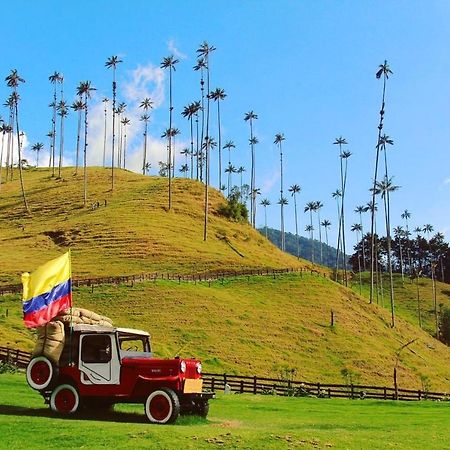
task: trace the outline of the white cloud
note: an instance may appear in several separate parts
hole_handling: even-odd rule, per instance
[[[167,45],[169,52],[175,56],[176,58],[183,59],[181,60],[187,59],[187,55],[181,52],[176,46],[174,39],[170,39],[167,43]]]
[[[443,183],[445,185],[446,185],[450,184],[450,177],[448,178],[446,178]]]
[[[266,176],[260,185],[261,185],[261,194],[267,194],[271,191],[274,186],[280,179],[280,172],[278,171],[274,171],[268,176]]]

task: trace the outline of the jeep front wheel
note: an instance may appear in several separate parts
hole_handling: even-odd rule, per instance
[[[62,414],[71,414],[75,413],[78,409],[80,404],[80,400],[79,395],[76,389],[72,385],[66,384],[62,384],[57,387],[52,393],[50,399],[50,407],[52,411]]]
[[[145,412],[149,421],[153,423],[163,424],[175,422],[180,413],[180,403],[177,394],[171,389],[164,388],[164,389],[153,391],[148,397],[145,404]]]

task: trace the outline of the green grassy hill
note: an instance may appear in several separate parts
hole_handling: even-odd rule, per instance
[[[217,209],[226,199],[215,189],[210,189],[210,206],[211,210],[207,242],[203,242],[203,209],[204,187],[200,182],[176,178],[173,184],[173,209],[167,210],[167,178],[146,177],[122,170],[115,170],[115,191],[111,193],[110,169],[90,168],[88,172],[88,207],[83,209],[83,180],[81,175],[73,176],[73,168],[64,168],[61,180],[50,178],[51,172],[45,169],[25,171],[25,183],[32,215],[28,217],[23,208],[18,180],[0,185],[0,284],[19,282],[21,272],[31,270],[44,261],[57,256],[66,248],[71,248],[73,257],[73,272],[76,278],[134,274],[142,272],[165,271],[180,273],[194,273],[210,270],[271,267],[276,268],[309,266],[308,262],[297,259],[280,251],[249,225],[232,222],[218,215]],[[91,204],[100,203],[98,208],[92,209]]]
[[[422,388],[422,381],[428,379],[433,390],[450,391],[450,349],[416,326],[413,321],[399,317],[410,307],[400,308],[396,330],[391,330],[389,312],[380,305],[369,305],[366,298],[331,281],[322,274],[291,274],[275,277],[242,277],[209,283],[163,281],[95,287],[93,293],[87,286],[74,291],[74,305],[85,307],[111,317],[117,325],[146,329],[152,334],[155,354],[168,357],[177,354],[202,357],[206,371],[228,372],[274,376],[294,370],[296,379],[342,383],[345,372],[354,382],[391,385],[397,350],[410,339],[418,339],[412,346],[401,353],[398,379],[401,387]],[[296,267],[309,264],[281,252],[250,226],[228,221],[214,213],[224,198],[213,190],[210,238],[206,244],[202,239],[202,185],[188,180],[175,180],[174,211],[166,212],[166,180],[119,171],[115,195],[109,193],[109,173],[102,169],[89,170],[90,179],[93,184],[91,198],[101,202],[106,198],[108,203],[94,210],[81,208],[81,180],[72,178],[70,169],[65,170],[66,181],[51,180],[46,170],[25,173],[33,216],[24,215],[17,183],[2,186],[0,227],[1,239],[0,269],[3,282],[17,282],[20,271],[29,270],[63,251],[69,244],[72,249],[74,274],[84,276],[111,275],[151,271],[190,272],[217,269],[238,269],[242,267]],[[0,345],[32,349],[34,334],[22,326],[20,295],[0,297]],[[335,317],[335,326],[330,325],[331,309]],[[444,296],[446,285],[438,285]]]

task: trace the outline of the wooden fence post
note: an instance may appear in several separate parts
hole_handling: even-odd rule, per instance
[[[245,381],[241,380],[240,385],[240,393],[244,393],[244,382]]]
[[[257,392],[257,378],[258,377],[254,376],[253,383],[253,392],[256,396]]]
[[[318,382],[317,385],[317,396],[321,395],[320,394],[320,382]]]
[[[215,377],[212,377],[211,382],[211,391],[214,392],[215,392]]]
[[[354,386],[352,382],[351,387],[351,399],[354,399]]]

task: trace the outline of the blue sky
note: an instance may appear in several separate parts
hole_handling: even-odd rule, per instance
[[[159,137],[168,125],[167,75],[158,68],[162,58],[173,53],[181,60],[174,75],[174,123],[182,132],[177,144],[181,147],[189,141],[188,122],[179,115],[184,105],[199,98],[199,73],[193,71],[198,45],[205,40],[217,48],[211,58],[211,86],[224,88],[228,96],[222,104],[223,141],[231,139],[236,143],[231,163],[250,169],[249,129],[243,118],[246,111],[253,110],[259,115],[254,129],[259,142],[256,148],[256,184],[272,203],[268,210],[268,226],[279,227],[279,154],[273,143],[275,133],[284,132],[285,192],[294,182],[303,188],[298,200],[302,211],[299,215],[302,234],[309,217],[302,210],[306,202],[319,199],[324,205],[320,216],[331,220],[330,243],[336,240],[336,206],[330,194],[339,187],[339,151],[332,143],[340,134],[347,139],[350,152],[346,212],[348,226],[358,220],[352,209],[369,201],[382,83],[374,77],[378,66],[386,58],[394,73],[388,82],[384,132],[395,141],[389,150],[390,172],[401,189],[391,196],[393,226],[401,224],[400,214],[407,208],[412,214],[411,228],[429,223],[450,238],[450,52],[450,4],[446,1],[228,1],[73,1],[60,2],[43,0],[39,2],[17,1],[3,22],[3,41],[0,73],[4,77],[15,67],[27,82],[21,88],[21,126],[29,144],[41,141],[48,147],[46,134],[50,129],[52,88],[47,77],[55,70],[64,73],[66,98],[73,102],[77,83],[89,79],[98,90],[91,103],[91,121],[88,161],[92,164],[100,164],[102,149],[102,97],[111,97],[111,73],[103,65],[110,55],[119,55],[123,60],[117,71],[119,98],[128,104],[127,114],[132,120],[129,136],[130,165],[138,171],[142,150],[142,125],[139,121],[138,103],[146,94],[154,99],[155,107],[149,127],[152,173],[156,172],[157,161],[163,159],[165,144]],[[76,138],[76,116],[71,112],[66,125],[66,164],[73,164]],[[294,232],[292,200],[287,209],[286,229]],[[8,90],[3,83],[0,87],[0,98],[7,99]],[[215,164],[212,168],[212,183],[217,186],[217,170]],[[259,207],[257,225],[263,225],[263,210]],[[213,134],[217,128],[212,114]],[[0,114],[6,117],[7,111],[1,107]],[[42,153],[42,162],[49,158]]]

